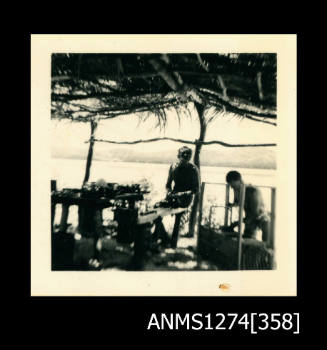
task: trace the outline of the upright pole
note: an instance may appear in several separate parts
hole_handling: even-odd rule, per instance
[[[246,185],[244,184],[242,184],[240,189],[239,208],[239,215],[238,234],[238,249],[237,264],[238,270],[241,270],[242,250],[242,241],[243,221],[243,212],[245,196]]]
[[[200,134],[195,146],[194,155],[193,159],[194,163],[198,168],[200,179],[201,179],[200,155],[202,143],[205,139],[206,129],[206,123],[204,115],[205,110],[205,106],[199,103],[193,102],[198,115],[200,126]],[[199,203],[201,194],[195,194],[191,210],[189,222],[189,236],[193,238],[195,231],[195,227],[198,210],[200,210]]]
[[[198,251],[199,244],[199,240],[200,230],[202,219],[203,206],[203,202],[205,186],[205,182],[202,182],[201,185],[200,199],[199,206],[198,224],[197,231],[197,249]]]
[[[54,224],[55,215],[56,211],[56,203],[53,202],[51,198],[51,232],[53,232]],[[57,184],[56,180],[51,180],[51,192],[53,191],[57,191]]]
[[[273,252],[272,266],[270,267],[273,269],[275,265],[275,218],[276,196],[276,188],[271,188],[271,216],[270,220],[269,245]]]
[[[98,123],[94,120],[91,120],[90,124],[91,128],[91,134],[90,138],[89,147],[87,158],[85,173],[84,179],[83,182],[83,186],[87,181],[88,183],[90,175],[90,171],[93,155],[93,151],[95,135],[95,132],[97,128]]]
[[[95,134],[98,124],[96,120],[91,120],[90,123],[91,128],[91,132],[89,146],[85,171],[85,174],[82,186],[83,186],[89,181],[91,165],[92,163],[93,153]],[[85,219],[88,211],[90,212],[85,205],[81,204],[78,208],[78,229],[80,232],[84,232],[86,230],[85,225],[86,227],[86,221]]]
[[[226,188],[225,201],[225,211],[224,222],[224,226],[228,226],[228,223],[229,209],[228,210],[229,199],[230,185],[228,184],[226,184]]]
[[[275,248],[275,212],[276,194],[276,188],[271,188],[271,209],[270,228],[270,239],[269,237],[270,248],[274,250]]]

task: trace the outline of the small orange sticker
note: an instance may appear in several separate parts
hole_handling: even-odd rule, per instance
[[[231,287],[230,284],[226,283],[222,284],[219,284],[219,289],[223,290],[224,291],[228,291],[230,288]]]

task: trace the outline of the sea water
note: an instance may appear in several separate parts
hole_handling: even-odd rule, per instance
[[[89,182],[103,179],[107,182],[112,182],[122,184],[126,184],[137,183],[145,179],[151,184],[151,192],[148,197],[151,204],[164,198],[165,194],[165,186],[167,179],[170,164],[160,164],[129,162],[113,162],[92,160]],[[270,211],[271,193],[270,187],[276,187],[276,170],[268,169],[214,167],[201,166],[201,181],[211,183],[206,185],[204,195],[204,201],[205,215],[208,215],[211,206],[219,206],[216,208],[212,208],[212,217],[223,217],[223,206],[225,202],[225,178],[228,171],[232,170],[236,170],[240,172],[245,182],[260,187],[262,192],[267,210]],[[59,190],[63,188],[80,188],[82,184],[85,172],[86,160],[76,159],[72,159],[52,158],[51,167],[51,179],[57,180],[57,187]],[[77,220],[77,208],[73,206],[70,210],[69,222],[76,226]],[[111,219],[111,210],[104,210],[104,218]],[[58,223],[60,219],[60,208],[58,207],[55,223]]]

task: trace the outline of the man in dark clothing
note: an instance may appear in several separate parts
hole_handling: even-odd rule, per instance
[[[193,199],[193,196],[198,193],[199,189],[199,172],[197,167],[193,164],[189,162],[191,158],[192,154],[192,150],[185,146],[178,150],[178,157],[179,161],[171,165],[169,171],[168,177],[166,185],[167,192],[167,196],[175,193],[182,192],[190,191],[191,194],[183,198],[183,204],[181,204],[182,207],[186,207],[190,205]],[[178,239],[179,229],[180,224],[183,213],[179,213],[181,214],[176,214],[174,227],[172,235],[171,244],[172,248],[176,248]],[[173,189],[172,187],[172,183],[174,183]]]
[[[193,197],[199,190],[199,173],[197,167],[189,162],[192,155],[192,150],[185,146],[178,150],[178,162],[174,163],[170,166],[166,187],[167,193],[166,200],[164,201],[165,205],[175,208],[179,207],[186,208],[192,203]],[[155,225],[154,238],[156,241],[160,237],[164,245],[170,241],[170,245],[172,248],[176,248],[177,244],[181,219],[184,213],[183,212],[175,215],[175,221],[171,240],[169,237],[163,225],[161,216],[157,220],[156,218]]]
[[[193,151],[189,148],[184,146],[178,150],[178,157],[179,161],[171,165],[169,171],[166,187],[168,193],[173,192],[181,192],[190,191],[195,195],[199,190],[199,175],[198,168],[193,164],[189,162]],[[174,182],[174,186],[172,190],[172,182]]]
[[[265,209],[264,203],[261,192],[258,188],[251,185],[246,185],[244,202],[245,220],[244,218],[245,227],[243,235],[243,238],[256,238],[255,235],[257,229],[261,229],[262,233],[262,241],[268,243],[269,235],[269,227],[270,221],[267,213]],[[239,204],[240,191],[241,187],[244,183],[240,173],[236,171],[230,171],[226,177],[226,182],[233,188],[234,192],[234,203],[230,203],[229,206],[238,206]]]

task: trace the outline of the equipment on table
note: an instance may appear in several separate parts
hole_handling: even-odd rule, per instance
[[[120,212],[118,215],[120,224],[120,233],[129,231],[121,228],[126,226],[129,227],[129,222],[134,222],[135,215],[138,216],[134,212],[135,202],[143,199],[143,194],[149,193],[141,190],[141,184],[124,185],[120,185],[116,183],[101,183],[91,182],[85,183],[81,189],[71,188],[67,188],[57,191],[53,181],[51,191],[52,211],[52,226],[54,220],[56,203],[62,205],[60,225],[59,231],[65,233],[68,225],[67,222],[69,214],[69,206],[76,205],[79,207],[78,212],[78,229],[80,234],[84,237],[91,237],[95,239],[95,245],[99,237],[103,237],[102,210],[109,207],[120,208]],[[132,212],[121,214],[124,209],[132,210]]]
[[[132,243],[135,239],[135,229],[137,225],[151,224],[155,220],[162,216],[173,215],[179,213],[184,212],[191,202],[192,200],[192,191],[185,191],[187,192],[172,193],[168,194],[164,200],[156,203],[154,207],[148,209],[144,212],[139,212],[138,208],[135,207],[135,202],[143,199],[143,194],[139,192],[133,193],[127,193],[116,196],[115,201],[114,218],[118,223],[118,232],[117,241],[121,243]]]
[[[192,201],[192,192],[190,191],[187,191],[183,192],[179,192],[173,193],[175,192],[168,193],[165,199],[155,204],[156,209],[157,208],[187,208],[190,204]]]

